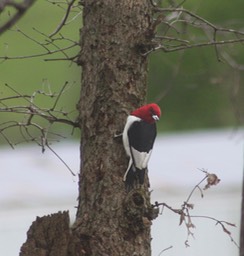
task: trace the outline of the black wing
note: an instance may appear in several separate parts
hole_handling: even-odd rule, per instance
[[[132,124],[128,131],[128,137],[130,146],[140,152],[147,152],[147,153],[152,149],[155,139],[157,133],[156,128],[156,123],[150,124],[143,121],[137,121]]]
[[[152,150],[156,135],[156,123],[150,124],[143,121],[135,121],[131,126],[128,131],[128,137],[131,155],[132,161],[130,168],[127,173],[125,182],[127,191],[129,191],[133,188],[138,184],[144,184],[144,179],[145,173],[147,169],[147,163],[150,157],[151,151]]]

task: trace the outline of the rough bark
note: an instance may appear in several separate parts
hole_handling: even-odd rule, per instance
[[[150,242],[151,209],[147,181],[144,187],[127,195],[122,178],[127,167],[127,161],[121,139],[115,139],[114,134],[122,131],[128,112],[145,102],[146,95],[147,69],[147,59],[140,54],[144,45],[148,40],[148,33],[151,21],[150,4],[148,0],[126,0],[118,1],[110,0],[102,1],[94,0],[84,1],[83,27],[81,33],[81,55],[80,62],[82,66],[82,87],[79,105],[82,135],[81,144],[81,167],[79,187],[79,203],[76,222],[73,227],[73,240],[77,241],[70,250],[71,255],[147,255],[151,255]]]
[[[61,212],[43,217],[37,217],[36,221],[33,222],[27,233],[27,241],[21,246],[20,256],[47,256],[45,255],[54,256],[66,256],[70,233],[69,224],[69,215],[67,211],[62,213]]]

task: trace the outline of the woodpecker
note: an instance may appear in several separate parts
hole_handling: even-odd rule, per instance
[[[123,178],[127,190],[129,191],[135,187],[138,184],[142,185],[144,183],[144,179],[145,173],[147,169],[147,165],[152,152],[153,145],[156,137],[157,132],[156,127],[156,121],[158,121],[161,115],[161,111],[159,106],[155,103],[151,103],[143,106],[131,112],[127,119],[123,132],[123,144],[127,155],[129,159],[128,167]]]

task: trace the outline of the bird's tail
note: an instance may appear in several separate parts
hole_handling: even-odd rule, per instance
[[[144,180],[145,174],[146,169],[140,169],[136,168],[132,163],[127,170],[125,174],[124,179],[127,192],[139,186],[144,184]]]

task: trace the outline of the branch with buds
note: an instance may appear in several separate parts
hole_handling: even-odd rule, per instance
[[[199,190],[202,198],[204,197],[203,191],[208,189],[215,185],[217,185],[220,181],[220,180],[217,175],[213,173],[208,173],[206,170],[202,169],[198,169],[205,174],[204,178],[196,185],[194,187],[190,193],[187,198],[183,203],[180,208],[174,208],[163,202],[163,203],[156,202],[153,206],[154,207],[162,207],[162,209],[161,214],[165,207],[166,208],[175,213],[179,215],[180,215],[179,225],[182,225],[184,223],[187,230],[187,237],[185,241],[185,244],[188,248],[189,244],[189,238],[190,236],[194,237],[194,234],[192,230],[195,226],[192,220],[194,218],[199,218],[208,219],[215,222],[216,224],[221,226],[223,231],[228,235],[233,243],[238,247],[239,247],[237,243],[233,238],[230,231],[226,228],[226,225],[233,227],[236,227],[235,224],[229,223],[231,222],[223,221],[219,220],[213,217],[207,216],[193,215],[190,213],[194,208],[194,204],[190,202],[191,199],[196,190]],[[203,182],[207,182],[203,188],[199,187]]]

